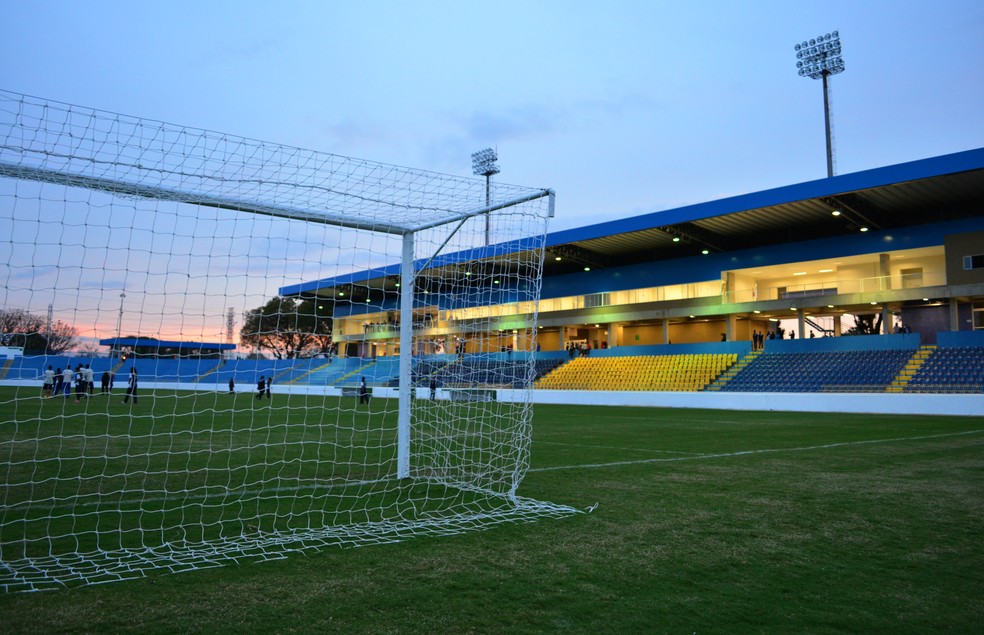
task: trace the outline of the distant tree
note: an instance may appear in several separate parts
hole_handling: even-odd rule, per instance
[[[77,330],[61,321],[55,321],[49,325],[46,318],[21,309],[0,309],[0,344],[7,346],[21,346],[27,352],[56,355],[65,352],[77,344]]]
[[[868,335],[881,333],[882,319],[882,313],[874,313],[876,314],[854,315],[855,325],[846,331],[843,335]]]
[[[241,344],[245,347],[252,347],[259,351],[267,351],[277,359],[287,359],[327,351],[331,345],[332,320],[330,311],[325,309],[326,304],[311,300],[302,300],[276,296],[263,306],[246,313],[240,336]]]

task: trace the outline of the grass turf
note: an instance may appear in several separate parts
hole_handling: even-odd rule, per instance
[[[599,504],[591,514],[437,538],[430,537],[359,549],[326,549],[275,561],[232,566],[45,593],[0,595],[0,622],[5,632],[183,631],[376,632],[383,633],[678,632],[982,632],[984,618],[984,418],[735,412],[602,407],[536,406],[532,466],[520,494],[581,508]]]

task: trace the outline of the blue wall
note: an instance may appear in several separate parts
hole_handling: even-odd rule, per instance
[[[766,340],[764,350],[768,353],[832,352],[918,349],[920,345],[919,333],[908,334],[841,336],[811,339],[777,340]]]
[[[937,342],[940,347],[984,347],[984,330],[976,331],[942,332],[937,334]]]

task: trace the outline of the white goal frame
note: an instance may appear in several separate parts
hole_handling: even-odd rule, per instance
[[[498,184],[492,197],[485,180],[434,173],[273,144],[45,100],[0,90],[0,181],[25,182],[99,193],[131,201],[159,201],[306,222],[398,238],[402,247],[399,259],[399,350],[395,479],[436,481],[445,469],[452,486],[478,493],[487,481],[470,486],[467,477],[489,478],[475,468],[446,464],[415,471],[413,448],[414,393],[412,356],[417,282],[432,272],[524,251],[537,254],[529,297],[538,302],[547,219],[554,215],[555,197],[553,190]],[[519,400],[525,406],[518,430],[519,446],[503,454],[504,467],[497,464],[492,495],[511,504],[511,510],[490,512],[467,502],[461,516],[450,519],[424,515],[405,524],[386,520],[338,529],[307,528],[276,536],[274,532],[235,536],[216,545],[202,542],[184,544],[179,550],[166,543],[129,551],[124,546],[111,551],[52,553],[43,558],[8,559],[0,550],[0,591],[30,591],[122,580],[160,570],[183,571],[227,563],[283,557],[284,553],[334,545],[349,546],[394,541],[420,534],[441,535],[546,517],[563,517],[579,512],[571,507],[519,497],[516,491],[529,466],[530,386]],[[535,216],[538,236],[522,236],[469,248],[466,252],[445,252],[454,236],[473,219],[497,218],[496,213]],[[536,308],[528,315],[532,339],[536,332]],[[188,154],[195,156],[194,171],[183,162]],[[443,243],[427,233],[440,229]],[[33,400],[38,391],[24,388]],[[421,243],[429,253],[420,258]],[[364,541],[352,534],[366,532]],[[417,242],[425,234],[432,242]],[[442,412],[435,404],[432,417]]]

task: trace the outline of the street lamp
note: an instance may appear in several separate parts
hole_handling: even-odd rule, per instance
[[[828,89],[828,76],[840,73],[845,70],[844,60],[841,55],[841,44],[838,30],[795,45],[798,72],[800,76],[815,79],[822,79],[824,107],[828,177],[833,177],[833,156]]]
[[[500,169],[496,163],[498,158],[495,150],[491,148],[486,148],[472,154],[472,160],[473,174],[486,177],[486,207],[490,207],[491,203],[491,179],[492,175],[499,173]],[[490,244],[490,212],[486,212],[486,245]]]

